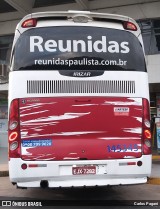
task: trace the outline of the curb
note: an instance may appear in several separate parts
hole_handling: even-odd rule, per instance
[[[152,160],[160,160],[160,155],[153,155],[152,158]]]
[[[152,178],[148,178],[147,184],[158,185],[160,185],[160,178],[156,177],[150,177]]]
[[[9,171],[0,171],[0,177],[4,177],[9,176]]]

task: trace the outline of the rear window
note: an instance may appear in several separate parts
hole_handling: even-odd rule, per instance
[[[132,33],[126,31],[115,29],[94,27],[60,26],[55,27],[46,27],[30,29],[23,33],[18,40],[15,46],[14,57],[13,70],[83,70],[101,70],[105,71],[109,70],[130,71],[146,71],[144,56],[143,52],[142,47],[139,41]]]

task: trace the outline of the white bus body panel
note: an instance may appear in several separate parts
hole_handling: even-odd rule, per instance
[[[17,98],[38,97],[50,97],[54,96],[55,97],[74,96],[78,97],[79,96],[107,96],[114,97],[112,96],[129,97],[134,97],[145,98],[149,100],[149,94],[147,90],[148,88],[148,74],[144,72],[127,72],[120,71],[116,72],[112,71],[105,71],[103,75],[95,77],[86,77],[82,78],[76,77],[70,77],[61,75],[56,71],[36,71],[36,72],[38,76],[35,76],[35,71],[15,71],[10,73],[9,78],[10,82],[9,83],[9,90],[10,88],[9,97],[9,104],[13,99]],[[130,80],[135,82],[135,93],[78,93],[80,94],[74,93],[48,93],[44,95],[43,93],[33,94],[27,94],[27,80],[32,80],[36,81],[41,80],[45,81],[50,80],[62,80],[79,81],[83,80],[88,81],[94,80],[98,81],[103,80],[107,80],[116,81],[114,80],[122,81],[126,81]],[[142,85],[143,83],[143,87],[142,89]],[[14,88],[11,87],[14,86]],[[146,89],[146,91],[143,90]]]
[[[117,185],[121,185],[146,183],[149,176],[151,172],[151,167],[147,165],[150,164],[152,159],[150,154],[137,159],[133,159],[105,160],[97,161],[99,160],[90,161],[84,162],[86,161],[54,161],[56,162],[50,161],[36,161],[36,164],[44,165],[47,167],[39,167],[27,168],[26,170],[22,170],[21,166],[23,163],[30,164],[35,164],[35,161],[29,161],[29,162],[14,158],[15,159],[10,159],[9,163],[10,177],[11,182],[17,182],[17,187],[40,187],[41,180],[45,180],[48,181],[48,187],[69,187],[76,186],[74,187],[88,186],[92,186]],[[93,175],[72,175],[72,167],[79,165],[96,165],[97,174]],[[130,162],[137,162],[142,160],[142,166],[132,165],[125,165],[125,163]]]

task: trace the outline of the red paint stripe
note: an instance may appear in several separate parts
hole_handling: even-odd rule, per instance
[[[29,164],[28,167],[32,168],[37,167],[38,167],[38,164]]]
[[[128,162],[127,165],[136,165],[136,162]]]

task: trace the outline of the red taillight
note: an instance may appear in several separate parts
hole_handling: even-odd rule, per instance
[[[38,164],[29,164],[29,168],[33,168],[38,167]]]
[[[19,115],[19,103],[18,99],[14,99],[11,103],[9,113],[9,122],[8,126],[9,128],[8,132],[9,146],[9,157],[12,158],[19,158],[20,156],[20,132]]]
[[[149,101],[147,99],[143,99],[143,132],[142,136],[143,150],[143,154],[147,155],[150,154],[151,154],[151,138],[150,123],[150,114]]]
[[[18,99],[16,99],[12,101],[10,107],[9,118],[10,122],[12,122],[17,121],[13,119],[18,118],[18,111],[16,111],[18,107]],[[11,125],[10,123],[9,125]]]
[[[126,21],[123,23],[123,25],[124,29],[133,31],[137,31],[137,27],[134,23]]]
[[[144,131],[144,135],[146,139],[151,139],[151,131],[146,129]]]
[[[13,132],[12,131],[9,135],[9,141],[13,141],[17,139],[18,135],[17,131]]]
[[[37,20],[33,18],[30,19],[26,20],[22,23],[21,27],[22,26],[24,28],[35,27],[37,23]]]
[[[127,165],[136,165],[136,162],[127,162]]]

